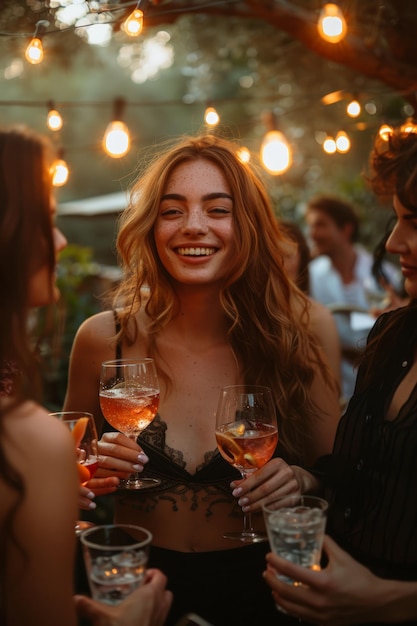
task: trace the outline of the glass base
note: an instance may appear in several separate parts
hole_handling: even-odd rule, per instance
[[[160,484],[162,482],[158,479],[150,478],[143,478],[139,479],[132,478],[125,480],[121,480],[118,486],[118,489],[125,490],[136,490],[149,488],[154,487]]]
[[[223,537],[227,539],[238,540],[244,543],[257,543],[261,542],[268,541],[268,538],[266,534],[259,531],[246,531],[244,532],[228,532],[223,534]]]

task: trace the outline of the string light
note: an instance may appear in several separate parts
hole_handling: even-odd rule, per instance
[[[323,144],[323,149],[325,153],[330,154],[334,154],[337,150],[337,148],[335,140],[331,136],[327,136],[324,141]]]
[[[361,106],[357,99],[354,98],[354,99],[349,102],[346,109],[347,114],[351,117],[354,118],[359,116],[361,112]]]
[[[260,146],[262,151],[260,157],[265,168],[273,174],[283,173],[291,164],[292,158],[291,151],[284,136],[277,131],[276,136],[266,135],[264,145]],[[122,104],[114,107],[118,112],[119,119],[113,119],[106,129],[106,135],[103,139],[102,149],[113,158],[123,157],[130,149],[129,129],[120,119],[121,110],[128,103],[119,99]],[[338,143],[338,149],[335,138],[320,132],[321,137],[316,139],[318,143],[326,153],[331,154],[347,151],[344,142],[349,141],[349,150],[351,146],[349,137],[342,138]],[[0,106],[17,106],[48,107],[48,115],[56,112],[61,117],[52,100],[43,102],[14,101],[16,100],[4,101],[0,100]],[[265,146],[275,139],[281,152],[281,156],[284,160],[284,166],[276,167],[269,161],[273,148]],[[109,102],[86,101],[78,102],[65,102],[60,102],[60,107],[83,107],[90,106],[96,109],[100,107],[109,107]],[[417,132],[417,122],[411,116],[403,123],[403,132]],[[141,100],[137,102],[130,102],[128,106],[150,107],[160,103],[153,101]],[[387,140],[393,129],[385,123],[378,131],[382,138]],[[179,100],[164,101],[164,106],[176,106],[184,104]],[[250,159],[250,154],[246,154],[243,150],[238,156],[244,163]],[[357,130],[367,130],[371,124],[364,124],[360,125],[356,123],[354,127]],[[201,103],[195,102],[194,105],[201,107]],[[274,123],[272,114],[271,123],[272,128]],[[281,142],[285,146],[280,146]],[[371,125],[376,126],[376,123]]]
[[[41,20],[36,23],[35,31],[33,36],[26,49],[25,53],[25,57],[28,62],[34,65],[42,62],[44,55],[42,42],[41,37],[41,33],[45,31],[49,26],[49,22],[46,20]]]
[[[63,157],[65,152],[61,149],[58,154],[58,158],[54,161],[51,167],[52,183],[54,187],[60,187],[66,184],[68,180],[69,176],[69,169],[67,164]]]
[[[403,133],[417,133],[417,125],[414,121],[413,118],[410,117],[401,125],[400,130]]]
[[[107,127],[103,139],[103,149],[111,158],[120,158],[126,155],[130,148],[130,135],[127,125],[122,120],[122,114],[126,104],[123,98],[117,98],[114,103],[114,114],[113,119]]]
[[[260,151],[260,159],[262,164],[268,172],[274,175],[279,175],[288,170],[292,162],[292,154],[290,148],[286,139],[282,132],[276,129],[276,120],[273,112],[267,112],[263,114],[263,122],[268,129],[262,141]]]
[[[210,106],[207,106],[206,110],[205,108],[204,119],[205,123],[210,126],[215,126],[219,123],[220,119],[219,115],[214,107]]]
[[[322,104],[326,105],[330,105],[338,102],[344,98],[345,94],[344,90],[338,90],[325,94],[321,99]]]
[[[338,43],[345,37],[347,30],[346,23],[341,9],[335,3],[326,3],[320,13],[318,24],[318,32],[323,39],[331,43]]]
[[[123,29],[126,34],[130,37],[135,37],[139,36],[142,32],[143,28],[143,21],[144,15],[142,11],[138,8],[139,2],[136,8],[128,17],[123,24]]]
[[[59,112],[55,108],[54,104],[50,101],[48,105],[47,125],[49,129],[53,131],[57,131],[61,129],[63,125],[63,121],[62,117]]]
[[[350,140],[348,136],[345,131],[339,131],[336,136],[335,142],[337,151],[341,153],[346,153],[350,150],[351,144]]]
[[[42,62],[44,56],[42,43],[41,39],[37,38],[33,38],[27,48],[25,53],[25,57],[28,62],[34,65]]]
[[[327,135],[323,142],[323,151],[328,154],[334,154],[337,152],[344,154],[350,150],[351,146],[351,142],[346,132],[341,130],[337,133],[336,138]]]
[[[380,128],[379,129],[378,133],[381,139],[385,141],[388,141],[390,135],[393,134],[394,130],[393,129],[390,125],[386,124],[382,124]]]

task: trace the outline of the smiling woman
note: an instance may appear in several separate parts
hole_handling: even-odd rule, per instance
[[[235,253],[235,244],[233,222],[233,201],[230,189],[225,177],[217,166],[206,160],[200,160],[179,164],[171,176],[161,200],[159,213],[155,225],[155,243],[160,260],[173,279],[179,281],[178,289],[185,285],[196,281],[200,284],[222,281]]]
[[[129,205],[120,217],[117,245],[124,273],[111,310],[91,317],[80,326],[72,350],[65,410],[81,405],[96,416],[98,429],[103,434],[100,443],[101,465],[96,475],[116,475],[123,479],[132,471],[143,470],[143,475],[160,479],[160,486],[135,493],[117,490],[115,512],[116,521],[144,525],[154,534],[150,560],[166,572],[175,599],[166,626],[171,626],[185,613],[192,610],[217,626],[276,624],[276,609],[261,575],[267,543],[246,544],[222,537],[226,529],[240,532],[242,521],[240,506],[248,507],[247,497],[237,501],[241,487],[240,474],[218,454],[215,436],[215,416],[219,392],[224,385],[257,384],[272,387],[279,422],[280,440],[272,460],[251,475],[251,510],[255,524],[262,524],[261,504],[266,495],[297,490],[303,474],[295,478],[282,458],[307,464],[330,451],[339,414],[338,390],[321,351],[323,328],[312,329],[309,316],[315,305],[288,279],[283,259],[288,244],[281,232],[266,191],[255,170],[238,158],[238,145],[215,136],[186,137],[171,148],[160,153],[132,187]],[[117,355],[126,358],[153,357],[157,365],[161,391],[159,413],[135,443],[120,433],[111,432],[104,420],[98,402],[100,363]]]

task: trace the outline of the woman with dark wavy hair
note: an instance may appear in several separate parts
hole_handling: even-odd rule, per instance
[[[131,189],[131,202],[121,217],[117,243],[124,275],[114,300],[113,310],[100,313],[85,321],[78,331],[72,351],[65,409],[81,406],[95,414],[100,432],[104,423],[98,399],[100,362],[120,356],[127,358],[150,356],[156,359],[161,385],[159,414],[135,443],[120,433],[105,432],[100,443],[102,461],[98,476],[107,471],[122,477],[145,466],[144,474],[160,478],[160,486],[134,493],[116,492],[115,520],[144,525],[154,533],[150,561],[165,571],[175,598],[167,624],[174,624],[180,615],[191,609],[217,626],[276,623],[277,614],[262,575],[267,544],[244,544],[222,538],[225,530],[240,530],[242,518],[239,475],[217,452],[215,436],[215,415],[220,389],[226,385],[249,383],[272,387],[279,421],[279,442],[274,459],[247,479],[252,487],[254,520],[261,525],[261,504],[265,497],[299,488],[297,480],[287,483],[287,471],[280,471],[284,461],[312,464],[319,455],[330,452],[339,415],[338,389],[324,357],[325,325],[313,332],[310,321],[316,314],[315,305],[288,279],[283,260],[288,244],[278,225],[266,188],[256,168],[239,160],[238,144],[216,136],[185,137],[155,157]]]
[[[75,522],[78,516],[78,506],[84,502],[88,488],[80,491],[75,460],[74,441],[67,427],[39,404],[41,397],[41,379],[37,358],[32,348],[28,320],[31,309],[53,303],[59,298],[59,292],[55,284],[57,256],[67,240],[53,224],[55,208],[52,193],[51,165],[54,156],[51,147],[43,137],[24,127],[0,129],[0,440],[0,622],[2,626],[23,626],[32,624],[38,626],[77,626],[76,606],[73,595],[73,572],[75,549]],[[87,598],[78,598],[79,612],[90,616],[94,625],[161,626],[172,594],[165,591],[165,577],[159,572],[151,573],[150,585],[145,585],[127,604],[110,608]],[[98,480],[93,485],[106,485]]]
[[[333,454],[321,460],[317,467],[318,473],[305,478],[305,489],[312,490],[324,487],[329,504],[327,532],[324,543],[325,565],[321,571],[308,571],[272,554],[268,554],[268,569],[264,577],[273,590],[275,600],[289,613],[311,623],[332,626],[358,624],[417,624],[417,288],[417,134],[403,132],[399,129],[390,134],[387,141],[377,138],[371,157],[369,179],[376,194],[392,202],[395,220],[385,245],[388,253],[398,255],[406,292],[411,299],[407,305],[383,314],[378,318],[368,337],[368,341],[360,363],[355,390],[337,430]],[[302,585],[294,587],[281,583],[277,577],[277,572],[301,581]]]

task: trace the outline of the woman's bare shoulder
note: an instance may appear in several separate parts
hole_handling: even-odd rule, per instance
[[[85,319],[81,324],[76,334],[83,334],[87,335],[90,333],[102,333],[108,335],[114,336],[116,331],[115,324],[114,312],[110,310],[106,310],[95,314]]]
[[[25,401],[5,412],[4,415],[5,429],[11,440],[18,441],[30,441],[30,445],[25,455],[36,449],[38,454],[44,450],[50,450],[50,445],[54,447],[59,446],[71,450],[73,443],[70,433],[63,423],[53,416],[49,414],[48,410],[33,401]]]
[[[7,450],[8,460],[24,478],[27,491],[50,487],[52,493],[59,488],[60,481],[65,482],[70,475],[69,468],[77,469],[74,460],[74,441],[68,428],[54,416],[50,415],[46,409],[32,401],[25,401],[3,413],[4,433],[7,440]]]
[[[81,353],[85,357],[86,355],[93,356],[93,353],[100,352],[100,357],[102,361],[112,357],[108,355],[114,351],[116,331],[114,316],[112,311],[103,311],[88,318],[82,322],[76,333],[72,349],[72,358],[77,354]]]
[[[310,318],[313,323],[318,325],[330,323],[333,326],[335,326],[335,321],[332,312],[323,304],[312,298],[308,298],[310,299]]]
[[[2,413],[4,439],[7,444],[7,460],[24,485],[21,490],[5,480],[0,480],[0,521],[14,508],[13,531],[19,550],[11,541],[8,547],[8,578],[14,581],[6,588],[15,617],[13,623],[53,624],[53,617],[61,614],[66,617],[58,623],[75,624],[75,619],[71,617],[72,605],[72,584],[71,565],[75,547],[74,526],[78,511],[78,476],[75,460],[75,444],[69,429],[55,417],[49,415],[47,410],[33,402],[26,401]],[[25,606],[18,604],[24,599]],[[25,575],[21,577],[22,565]]]

